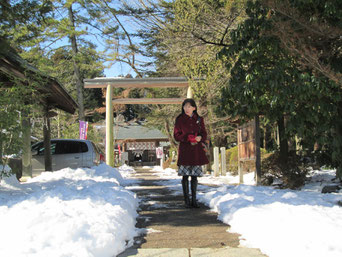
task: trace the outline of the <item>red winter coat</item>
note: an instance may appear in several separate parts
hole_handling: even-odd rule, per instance
[[[204,123],[203,118],[200,118],[200,121],[198,121],[198,116],[194,113],[192,117],[190,117],[186,114],[182,114],[177,117],[174,129],[174,137],[176,141],[180,142],[178,152],[178,159],[177,164],[178,166],[183,165],[190,166],[208,164],[209,162],[207,157],[205,153],[201,142],[205,142],[207,138],[207,134]],[[202,137],[201,141],[194,145],[191,144],[192,138],[199,135]]]

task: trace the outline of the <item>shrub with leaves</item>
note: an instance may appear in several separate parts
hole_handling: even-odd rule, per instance
[[[227,170],[233,174],[233,175],[237,175],[238,173],[238,150],[237,146],[236,146],[226,150],[226,160]],[[255,169],[255,162],[254,160],[252,161],[246,161],[242,163],[242,168],[245,172],[254,171]],[[269,154],[264,148],[260,148],[261,157],[261,161],[262,160],[268,156]]]
[[[280,186],[292,189],[297,189],[304,185],[306,177],[308,170],[304,165],[302,161],[300,156],[296,155],[294,152],[290,152],[288,160],[286,163],[282,162],[280,158],[279,152],[275,152],[263,160],[261,165],[262,173],[262,181],[264,181],[264,184],[272,184],[274,178],[281,179],[282,183]]]

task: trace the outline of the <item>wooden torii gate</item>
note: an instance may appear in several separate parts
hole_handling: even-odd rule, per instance
[[[114,167],[114,140],[113,125],[114,121],[113,114],[113,104],[181,104],[184,100],[184,98],[125,98],[113,100],[113,88],[183,88],[187,88],[187,98],[193,98],[193,93],[187,78],[183,77],[162,77],[158,78],[106,78],[84,79],[84,88],[106,88],[106,164]]]

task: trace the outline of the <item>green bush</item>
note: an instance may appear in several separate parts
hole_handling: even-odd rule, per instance
[[[238,171],[238,147],[236,146],[225,150],[227,151],[226,152],[226,160],[227,170],[233,173],[233,175],[237,175]],[[255,162],[253,161],[246,161],[242,163],[243,169],[243,170],[250,171],[254,171],[255,169]],[[269,156],[269,154],[264,148],[260,148],[261,157],[261,161],[268,156]]]
[[[271,154],[266,158],[262,161],[261,165],[262,175],[262,184],[272,184],[274,178],[279,178],[283,181],[281,186],[286,188],[295,189],[299,188],[304,185],[306,177],[308,170],[303,164],[299,156],[294,152],[290,152],[286,163],[281,162],[279,151]]]
[[[267,153],[266,149],[260,148],[261,156],[261,164],[262,178],[263,184],[267,184],[268,180],[270,185],[275,178],[280,178],[283,182],[282,186],[288,188],[295,189],[300,187],[304,184],[307,172],[307,168],[302,165],[299,157],[294,153],[290,153],[288,161],[286,164],[282,164],[279,157],[279,152]],[[238,171],[238,150],[237,146],[226,150],[226,160],[227,170],[231,172],[233,175],[237,175]],[[255,169],[255,161],[246,161],[241,163],[242,168],[245,172],[254,171]]]

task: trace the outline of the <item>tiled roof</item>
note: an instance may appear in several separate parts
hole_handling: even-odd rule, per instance
[[[115,125],[114,128],[114,138],[117,140],[138,139],[157,139],[167,141],[168,137],[159,130],[157,129],[146,127],[146,126],[135,123],[131,124],[123,124]]]

